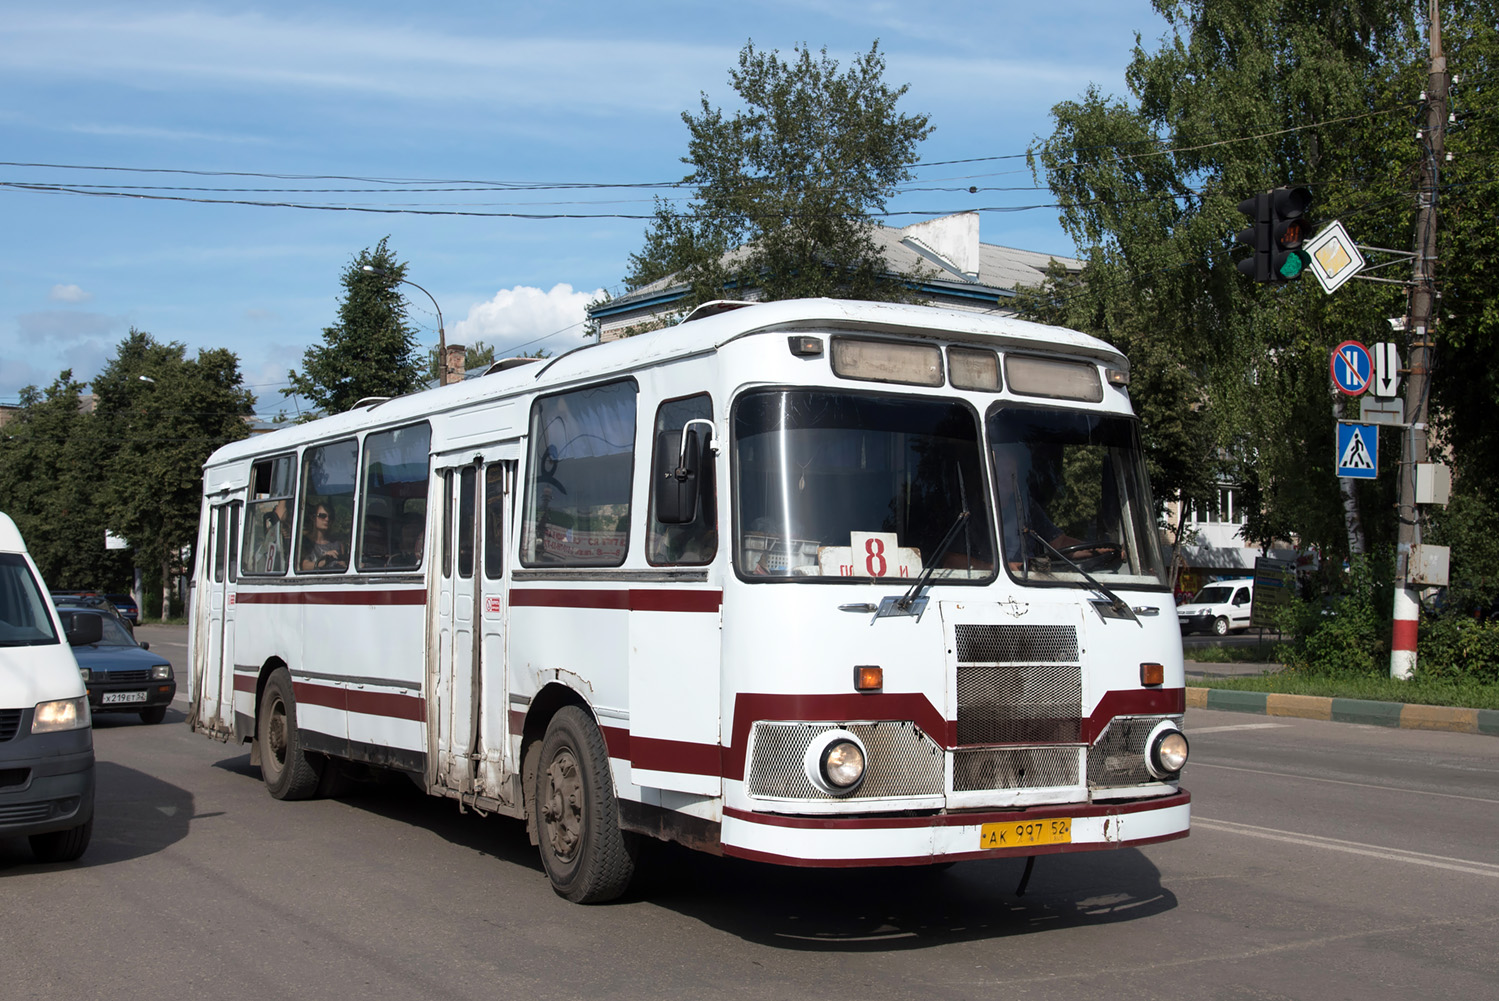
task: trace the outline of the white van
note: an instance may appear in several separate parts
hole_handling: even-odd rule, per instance
[[[78,634],[66,635],[14,522],[0,512],[0,838],[28,836],[34,855],[42,862],[73,861],[83,854],[91,838],[95,783],[95,762],[87,691],[69,644],[90,642],[89,623],[98,641],[98,616],[79,616]]]
[[[1177,607],[1179,624],[1183,633],[1202,631],[1222,636],[1232,631],[1250,627],[1254,582],[1252,578],[1220,581],[1203,587],[1191,600]]]

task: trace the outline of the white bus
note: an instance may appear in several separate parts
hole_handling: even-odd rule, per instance
[[[430,794],[525,821],[558,894],[586,903],[623,893],[643,835],[735,857],[799,866],[910,865],[1146,845],[1189,833],[1182,649],[1120,352],[1089,335],[1010,319],[915,306],[813,300],[708,306],[670,329],[578,349],[551,359],[502,362],[481,376],[227,445],[208,459],[192,602],[191,725],[220,741],[247,742],[274,798],[312,798],[362,766],[403,772]]]

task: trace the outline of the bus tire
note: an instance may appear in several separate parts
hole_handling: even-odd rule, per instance
[[[282,800],[310,799],[317,792],[320,776],[302,745],[298,728],[296,706],[290,674],[285,668],[277,668],[268,679],[261,698],[257,735],[261,745],[260,752],[261,769],[266,786],[273,797]]]
[[[621,895],[627,887],[635,870],[635,842],[620,829],[619,815],[607,750],[600,732],[586,712],[577,706],[565,706],[552,718],[542,744],[534,798],[540,851],[545,870],[557,894],[575,903],[605,902]]]

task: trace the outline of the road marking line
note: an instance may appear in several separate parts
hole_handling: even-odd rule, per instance
[[[1320,782],[1390,792],[1405,793],[1451,799],[1462,801],[1499,805],[1499,800],[1488,798],[1449,794],[1425,790],[1333,779],[1267,770],[1193,761],[1189,762],[1191,768],[1203,768],[1227,770],[1302,781]],[[1193,731],[1188,729],[1189,738]]]
[[[1338,851],[1346,853],[1404,862],[1499,879],[1499,864],[1468,860],[1342,840],[1199,817],[1192,817],[1192,826],[1236,834]]]
[[[1254,723],[1250,724],[1229,725],[1206,727],[1189,727],[1186,731],[1189,737],[1200,734],[1248,730],[1254,730],[1274,728],[1286,728],[1292,724],[1270,723]]]

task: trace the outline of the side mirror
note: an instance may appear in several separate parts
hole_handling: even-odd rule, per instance
[[[703,462],[702,449],[697,431],[685,430],[681,432],[666,431],[658,434],[655,451],[654,488],[656,520],[664,524],[689,524],[696,519],[699,495],[699,480]]]
[[[90,613],[74,613],[71,617],[71,623],[65,624],[67,639],[70,646],[79,646],[97,644],[102,638],[102,622],[100,616]]]

